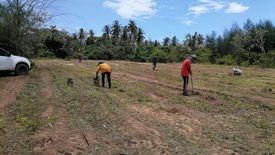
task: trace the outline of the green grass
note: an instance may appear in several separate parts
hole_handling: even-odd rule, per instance
[[[41,85],[40,84],[39,77],[40,71],[36,69],[29,75],[32,80],[29,82],[16,99],[16,100],[8,109],[4,114],[1,120],[1,129],[6,132],[0,137],[1,150],[0,148],[0,154],[28,154],[32,152],[32,141],[30,137],[33,134],[37,132],[43,123],[43,121],[40,117],[42,111],[44,110],[46,102],[39,99],[38,91],[39,91]]]
[[[97,61],[90,61],[80,64],[75,61],[51,60],[37,60],[36,63],[39,67],[32,72],[30,76],[31,80],[4,114],[0,115],[0,153],[36,154],[33,150],[33,141],[31,137],[48,126],[56,127],[59,121],[64,119],[66,133],[69,137],[75,134],[86,135],[89,145],[81,149],[87,154],[216,154],[273,154],[275,145],[274,141],[275,129],[274,119],[275,115],[275,93],[275,69],[263,70],[259,68],[243,68],[245,75],[238,77],[228,76],[231,66],[199,65],[193,65],[194,78],[193,76],[194,90],[200,94],[187,97],[180,95],[182,82],[179,73],[180,64],[161,64],[157,66],[157,70],[153,72],[150,63],[138,63],[119,61],[109,61],[113,68],[112,81],[113,89],[108,89],[94,86],[92,79],[97,66]],[[50,98],[46,98],[39,93],[45,84],[41,80],[41,74],[43,70],[48,70],[53,79],[51,84],[55,95]],[[46,118],[40,117],[49,105],[53,106],[53,113]],[[67,85],[67,78],[73,79],[74,83],[73,88]]]

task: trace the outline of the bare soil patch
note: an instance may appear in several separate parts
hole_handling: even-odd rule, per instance
[[[121,130],[123,134],[127,139],[125,139],[129,146],[130,147],[140,148],[145,147],[151,150],[154,150],[155,154],[170,154],[169,151],[167,144],[165,143],[161,134],[157,129],[150,127],[142,122],[134,118],[130,117],[125,121],[123,126],[119,129]]]
[[[60,117],[56,123],[52,128],[48,128],[33,136],[34,142],[35,140],[35,145],[33,149],[33,151],[39,154],[47,155],[52,154],[84,154],[85,150],[88,145],[85,140],[85,139],[82,135],[77,132],[69,131],[66,125],[64,118]]]
[[[185,134],[187,135],[194,134],[201,134],[200,127],[199,127],[201,123],[198,119],[195,118],[190,116],[189,114],[185,114],[185,111],[175,108],[170,109],[164,108],[159,108],[155,109],[150,107],[139,105],[130,105],[128,106],[130,110],[134,111],[146,116],[146,115],[157,120],[162,121],[169,124],[173,125],[179,129]]]
[[[21,90],[22,90],[29,79],[29,77],[25,76],[18,76],[16,77],[10,77],[7,79],[8,78],[3,79],[6,81],[4,85],[1,90],[0,95],[0,111],[1,111],[16,100],[16,97],[20,94]]]
[[[53,84],[53,78],[49,71],[45,69],[44,71],[43,69],[43,71],[40,76],[41,76],[42,87],[43,87],[41,91],[40,92],[41,96],[45,98],[50,98],[52,97],[54,93],[53,93],[54,91],[53,86],[52,82]]]

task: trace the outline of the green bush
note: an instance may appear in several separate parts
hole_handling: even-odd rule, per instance
[[[146,46],[139,46],[138,48],[137,46],[136,52],[132,54],[128,55],[128,59],[132,61],[142,62],[151,61],[150,52],[151,54],[151,49],[146,48]]]
[[[201,48],[199,49],[198,49],[196,53],[198,57],[199,61],[199,62],[204,63],[209,63],[212,55],[212,51],[206,48]]]
[[[259,64],[259,59],[260,59],[262,54],[254,52],[249,52],[248,55],[248,60],[250,65],[255,65]]]
[[[217,59],[217,63],[220,64],[230,65],[234,65],[235,64],[235,60],[233,56],[231,55],[226,55],[221,58]]]
[[[47,58],[45,57],[50,58],[54,58],[55,57],[54,54],[55,53],[53,53],[48,50],[44,49],[40,49],[35,56],[32,57],[36,57]]]
[[[189,54],[190,56],[190,52],[189,52],[187,47],[182,45],[178,45],[178,46],[172,48],[171,52],[170,53],[170,61],[175,62],[180,62],[184,60]]]
[[[246,67],[248,67],[250,65],[249,61],[245,61],[243,62],[239,65]]]
[[[156,56],[158,61],[159,62],[163,62],[163,63],[167,62],[169,58],[167,53],[160,49],[161,48],[155,47],[152,52],[151,56],[150,57],[151,59]]]
[[[275,68],[275,50],[274,50],[270,52],[268,53],[267,53],[260,58],[259,61],[261,67],[266,68]]]
[[[100,46],[91,46],[88,48],[86,48],[85,52],[84,50],[84,55],[88,57],[88,59],[92,59],[92,60],[96,59],[109,60],[114,59],[115,56],[114,53],[113,49],[105,46],[100,47]]]

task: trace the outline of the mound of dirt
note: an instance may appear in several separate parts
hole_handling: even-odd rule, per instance
[[[261,92],[266,93],[272,93],[272,88],[263,88],[261,91]]]
[[[206,100],[210,102],[215,102],[216,100],[217,99],[211,96],[208,96],[204,98],[206,99]]]
[[[182,112],[181,111],[181,110],[177,108],[173,108],[169,109],[166,109],[166,112],[174,114]]]
[[[201,93],[197,91],[193,91],[192,94],[193,95],[201,95]]]

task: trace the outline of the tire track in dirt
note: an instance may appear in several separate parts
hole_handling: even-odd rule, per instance
[[[55,95],[55,90],[53,82],[53,78],[50,71],[52,66],[51,65],[45,66],[41,65],[42,74],[40,75],[42,84],[41,83],[42,88],[39,94],[40,94],[41,98],[47,102],[48,106],[46,110],[40,115],[44,120],[49,121],[47,120],[51,117],[58,119],[53,124],[49,123],[42,127],[39,133],[32,136],[34,143],[33,151],[38,154],[42,154],[46,155],[51,154],[83,154],[87,145],[84,139],[85,136],[76,131],[70,131],[67,126],[64,114],[64,107],[60,106],[57,113],[54,113],[54,107],[57,107],[52,103],[56,103],[58,99]]]
[[[16,76],[18,77],[14,77],[4,78],[5,82],[6,80],[5,84],[1,90],[0,95],[0,111],[3,111],[7,106],[11,104],[15,101],[17,97],[25,86],[29,79],[29,77],[27,76]]]
[[[41,76],[42,87],[43,86],[42,90],[40,91],[40,95],[44,98],[48,99],[52,97],[54,94],[53,83],[52,85],[53,81],[53,78],[50,73],[50,72],[45,70],[43,71],[42,72],[40,76]]]
[[[53,80],[53,78],[50,72],[49,68],[45,67],[46,66],[41,65],[41,68],[42,72],[40,74],[41,84],[42,88],[39,93],[39,94],[41,97],[46,99],[49,100],[52,98],[56,97],[52,95],[54,95]],[[49,104],[46,111],[43,112],[42,115],[43,118],[47,118],[53,114],[53,105],[49,102],[48,102]]]

